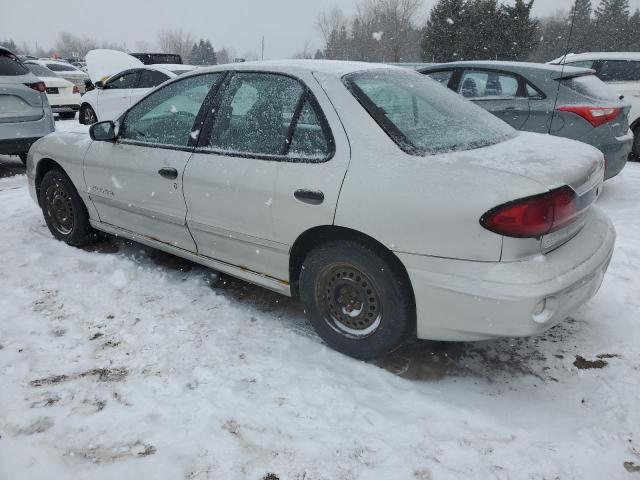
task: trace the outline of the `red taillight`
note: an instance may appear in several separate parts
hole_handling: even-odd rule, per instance
[[[35,90],[43,93],[46,92],[46,86],[44,82],[36,82],[34,83],[30,83],[24,84],[27,86]]]
[[[480,220],[480,224],[489,230],[504,236],[524,238],[532,238],[539,237],[560,229],[573,222],[584,210],[589,204],[579,205],[579,198],[570,187],[565,186],[546,193],[516,200],[496,207],[484,214]]]
[[[565,105],[565,106],[556,107],[558,111],[562,111],[574,113],[580,116],[589,122],[592,126],[596,127],[613,120],[618,117],[622,110],[618,107],[598,107],[579,105]]]
[[[79,89],[77,85],[75,85],[74,84],[72,93],[74,94],[78,94],[80,93]]]

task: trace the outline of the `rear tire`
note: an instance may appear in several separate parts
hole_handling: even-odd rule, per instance
[[[87,104],[83,104],[80,109],[79,114],[79,120],[81,124],[90,125],[97,122],[97,116],[95,112],[91,106]]]
[[[634,137],[634,142],[633,146],[632,151],[629,158],[634,161],[640,161],[640,125],[637,125],[633,131]]]
[[[311,324],[323,340],[332,348],[347,355],[363,360],[381,357],[397,348],[415,331],[415,309],[410,285],[403,274],[384,258],[366,245],[353,241],[332,241],[318,247],[310,252],[303,263],[299,281],[300,296]]]
[[[89,222],[89,216],[85,205],[68,176],[62,171],[56,168],[48,171],[44,176],[40,185],[39,196],[40,203],[47,226],[55,238],[73,246],[82,246],[91,242],[96,236],[94,231]]]
[[[74,119],[76,115],[76,112],[63,112],[58,114],[60,119],[63,120],[67,120]]]

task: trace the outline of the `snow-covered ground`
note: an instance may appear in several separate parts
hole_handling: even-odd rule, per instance
[[[613,218],[619,234],[616,251],[602,288],[592,302],[542,337],[461,344],[415,342],[376,364],[349,359],[325,347],[306,323],[298,303],[165,254],[111,237],[83,251],[53,240],[27,190],[24,174],[0,179],[0,479],[345,479],[640,479],[640,164],[630,164],[620,176],[607,183],[600,203]],[[0,160],[0,175],[10,162]]]

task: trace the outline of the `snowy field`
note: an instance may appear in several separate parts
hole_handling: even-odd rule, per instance
[[[20,163],[0,156],[0,286],[0,479],[294,479],[298,480],[405,479],[640,479],[640,164],[629,164],[620,176],[608,182],[599,204],[612,216],[618,231],[618,245],[602,288],[593,301],[542,337],[477,343],[415,342],[376,364],[355,361],[326,348],[307,325],[298,303],[163,253],[110,237],[83,251],[53,240],[29,195]],[[66,129],[75,122],[59,122]]]

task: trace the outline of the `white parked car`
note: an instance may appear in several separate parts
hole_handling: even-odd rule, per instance
[[[138,59],[123,52],[103,49],[90,51],[87,55],[87,66],[89,74],[96,88],[83,95],[80,111],[80,123],[89,125],[99,121],[114,119],[154,88],[169,79],[197,68],[191,65],[177,64],[145,65]]]
[[[518,131],[424,75],[406,69],[366,63],[310,61],[237,63],[202,69],[170,80],[131,107],[117,120],[93,124],[87,132],[55,133],[33,144],[26,163],[29,187],[54,237],[71,245],[82,245],[94,239],[94,229],[128,238],[202,264],[287,295],[300,295],[309,319],[321,337],[333,348],[358,358],[373,358],[391,351],[412,335],[427,339],[472,340],[537,334],[556,324],[594,295],[601,283],[614,249],[615,231],[609,218],[593,204],[603,189],[603,154],[589,145],[562,138]]]
[[[635,140],[633,154],[636,158],[640,158],[640,52],[588,52],[577,54],[569,54],[554,60],[548,63],[591,68],[595,70],[595,74],[602,80],[610,84],[614,90],[623,95],[625,100],[631,103],[631,110],[629,114],[629,122],[631,129],[634,133]]]
[[[82,94],[86,91],[85,80],[89,79],[88,74],[67,62],[57,60],[45,59],[41,59],[37,60],[30,60],[25,63],[35,63],[44,66],[55,73],[56,75],[69,81],[78,87],[80,94]]]
[[[79,109],[81,97],[77,86],[68,81],[63,78],[59,77],[52,71],[42,65],[26,62],[27,68],[44,82],[46,89],[46,94],[53,113],[57,113],[61,119],[70,119],[74,118]]]

